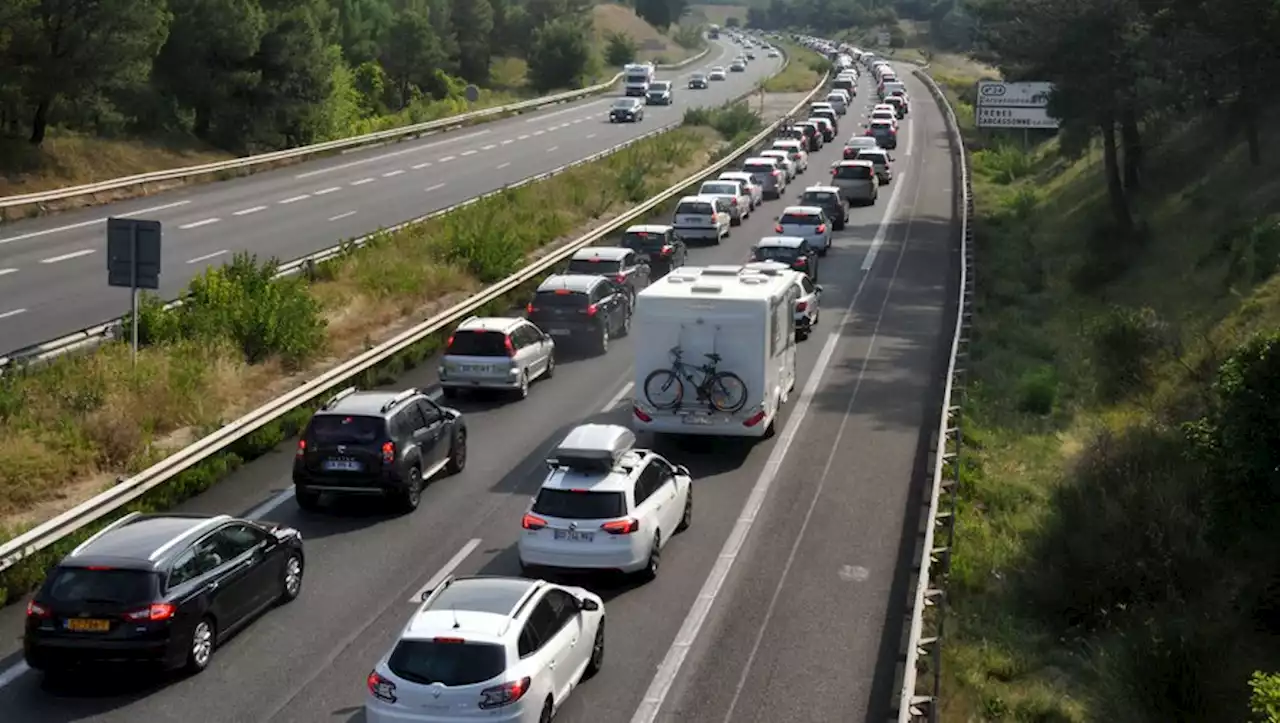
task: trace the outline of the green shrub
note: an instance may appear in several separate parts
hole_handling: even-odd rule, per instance
[[[1054,367],[1047,365],[1042,366],[1026,371],[1019,379],[1017,387],[1018,410],[1025,413],[1042,416],[1051,414],[1056,403],[1058,391],[1058,380]]]
[[[1116,306],[1094,321],[1089,330],[1093,364],[1100,394],[1105,400],[1116,400],[1147,388],[1150,382],[1157,356],[1167,346],[1166,329],[1154,311],[1148,308],[1134,309]]]
[[[672,35],[672,39],[679,45],[684,48],[691,50],[700,50],[706,46],[706,41],[703,35],[701,26],[689,24],[681,24]]]
[[[1252,693],[1251,698],[1251,712],[1262,717],[1254,723],[1280,723],[1280,674],[1266,674],[1259,671],[1252,674],[1249,682]]]
[[[683,121],[684,125],[703,126],[712,128],[726,139],[734,140],[758,133],[764,124],[759,114],[754,111],[746,101],[739,101],[729,105],[716,108],[690,108],[684,113]]]
[[[972,155],[974,173],[989,178],[996,183],[1008,185],[1028,176],[1034,171],[1034,156],[1013,145],[1006,144],[989,149],[976,151]]]
[[[607,64],[611,66],[622,66],[634,62],[638,51],[636,43],[627,35],[616,32],[609,32],[606,36],[605,59]]]

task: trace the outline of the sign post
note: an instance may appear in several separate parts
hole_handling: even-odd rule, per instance
[[[141,289],[158,290],[161,267],[161,242],[162,230],[160,221],[113,217],[107,220],[107,265],[109,286],[129,288],[131,292],[131,359],[136,366],[139,338],[138,325],[139,317],[139,293]]]
[[[1017,82],[979,81],[977,85],[977,106],[975,110],[975,123],[980,128],[1021,128],[1026,142],[1030,129],[1059,129],[1060,121],[1049,114],[1047,107],[1053,88],[1051,83],[1041,82]]]

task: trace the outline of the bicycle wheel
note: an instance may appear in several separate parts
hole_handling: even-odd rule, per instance
[[[747,389],[744,381],[737,375],[731,372],[717,372],[706,381],[706,387],[709,393],[709,401],[713,408],[721,412],[732,413],[739,411],[744,407],[747,401]]]
[[[679,406],[683,398],[684,388],[682,381],[677,373],[669,369],[661,369],[651,372],[646,378],[644,384],[644,394],[649,403],[658,410],[666,410],[673,409]]]

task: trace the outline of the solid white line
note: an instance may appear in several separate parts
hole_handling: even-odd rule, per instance
[[[659,666],[640,705],[631,719],[631,723],[654,723],[666,698],[715,603],[722,586],[737,559],[757,516],[806,415],[840,339],[845,325],[854,317],[854,310],[870,275],[863,274],[839,323],[832,329],[791,416],[788,420],[728,537],[691,608]],[[891,219],[888,209],[880,224],[881,228],[887,226]]]
[[[213,218],[209,218],[179,226],[179,229],[185,230],[213,224],[219,222],[220,218],[215,217]]]
[[[25,313],[28,309],[22,308],[11,310],[6,312],[0,313],[0,319],[3,319],[19,315]],[[0,687],[3,687],[3,683],[0,683]]]
[[[619,390],[603,408],[600,412],[609,412],[619,405],[622,400],[634,387],[634,381],[630,381]]]
[[[557,151],[560,148],[557,146],[553,146],[549,148],[545,151],[549,153]]]
[[[108,217],[102,217],[96,219],[62,226],[0,239],[0,244],[58,233],[88,227],[106,222]],[[161,205],[123,214],[119,217],[129,218],[187,205],[192,202],[188,200]]]
[[[0,276],[4,276],[10,274],[15,273],[20,269],[16,268],[5,268],[0,270]]]
[[[333,222],[339,220],[355,215],[356,211],[352,210],[344,213],[333,216],[327,219],[329,222]]]
[[[246,513],[245,517],[251,519],[260,519],[271,512],[285,502],[295,497],[295,488],[291,486],[281,491],[270,499]]]
[[[294,179],[302,179],[336,171],[407,154],[418,152],[442,145],[480,136],[489,133],[489,130],[482,130],[471,134],[450,138],[427,144],[346,163],[327,168],[295,175]]]
[[[461,153],[460,155],[464,157],[476,154],[478,151],[474,150],[468,150]]]
[[[243,216],[248,215],[262,211],[266,210],[267,206],[256,206],[249,208],[240,210],[232,213],[235,216]]]
[[[402,169],[399,169],[391,171],[382,174],[382,177],[386,178],[395,177],[406,172]]]
[[[24,662],[20,661],[8,669],[0,673],[0,689],[10,684],[30,670],[29,666]]]
[[[188,264],[193,264],[209,260],[228,253],[228,251],[224,249],[194,258],[186,262]]]
[[[341,187],[335,187],[330,187],[313,192],[313,195],[318,196],[329,194],[341,190]]]
[[[887,234],[888,224],[881,224],[861,265],[861,271],[866,272],[870,270],[875,262]],[[901,180],[907,176],[905,172],[895,180],[895,186],[885,211],[885,219],[890,219],[899,201],[899,193],[904,186]]]
[[[358,186],[373,182],[376,179],[370,178],[365,178],[352,182],[348,185],[354,186]]]
[[[469,541],[407,602],[414,603],[421,603],[423,594],[427,591],[432,590],[439,586],[483,541],[479,538],[474,538]]]
[[[495,144],[488,144],[490,145],[483,146],[481,150],[486,151],[488,151],[496,148],[498,146]]]
[[[310,194],[303,194],[278,201],[278,203],[282,205],[286,205],[290,204],[310,198]]]
[[[426,162],[420,163],[412,166],[412,170],[420,170],[432,166],[432,162]]]
[[[503,169],[510,166],[512,164],[509,162],[505,162],[495,167],[499,170]]]
[[[39,263],[46,264],[51,264],[71,259],[88,255],[95,253],[96,249],[84,249],[82,250],[73,252],[53,257],[42,259]]]
[[[439,183],[428,187],[424,190],[427,192],[431,192],[442,188],[447,184],[443,183]]]

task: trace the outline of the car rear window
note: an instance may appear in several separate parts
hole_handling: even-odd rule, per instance
[[[704,202],[686,202],[678,205],[675,211],[677,215],[710,215],[714,214],[711,204]]]
[[[359,416],[346,416],[335,414],[322,414],[312,418],[308,435],[314,441],[321,444],[368,444],[378,441],[382,436],[384,421],[381,417]]]
[[[836,194],[829,192],[805,192],[800,199],[805,205],[833,205],[839,203],[839,199]]]
[[[890,123],[886,122],[873,122],[870,126],[872,131],[883,131],[887,132],[892,130]]]
[[[789,224],[800,225],[815,225],[820,223],[819,216],[812,214],[786,213],[781,216],[778,223],[785,225]]]
[[[666,243],[664,235],[662,234],[643,232],[629,232],[624,235],[621,242],[624,247],[639,251],[643,251],[647,252],[661,249]]]
[[[866,151],[859,151],[857,158],[854,160],[868,161],[877,164],[886,165],[888,162],[887,156],[882,152]]]
[[[455,332],[446,351],[448,355],[491,357],[507,356],[506,341],[506,336],[502,332],[469,330]]]
[[[723,195],[737,195],[739,191],[736,184],[728,183],[713,183],[709,182],[703,184],[700,190],[700,194]]]
[[[536,308],[546,307],[563,308],[583,308],[587,307],[588,298],[587,294],[563,289],[557,290],[546,290],[537,292],[532,305]]]
[[[790,265],[798,256],[798,249],[793,247],[767,246],[758,247],[753,250],[753,255],[756,260],[763,261],[777,261]]]
[[[506,670],[506,653],[503,647],[495,644],[467,642],[439,642],[432,640],[400,640],[388,660],[388,668],[397,676],[405,680],[423,685],[437,683],[447,686],[463,686],[479,684],[501,675]]]
[[[142,570],[114,569],[95,569],[64,567],[57,570],[47,585],[46,594],[49,600],[56,603],[95,602],[106,604],[130,604],[153,600],[159,579],[155,573]]]
[[[770,164],[757,163],[755,164],[748,164],[744,165],[744,170],[747,172],[757,174],[771,174],[776,168]]]
[[[621,517],[626,514],[626,501],[623,492],[612,492],[574,491],[545,488],[539,492],[532,508],[534,513],[565,519],[607,519]]]
[[[567,270],[572,273],[577,273],[591,275],[600,275],[617,273],[620,269],[621,265],[621,260],[616,260],[602,259],[597,257],[588,259],[572,259],[569,263]]]
[[[874,169],[864,166],[847,166],[841,165],[836,168],[835,178],[840,179],[866,180],[871,178],[874,172]]]

